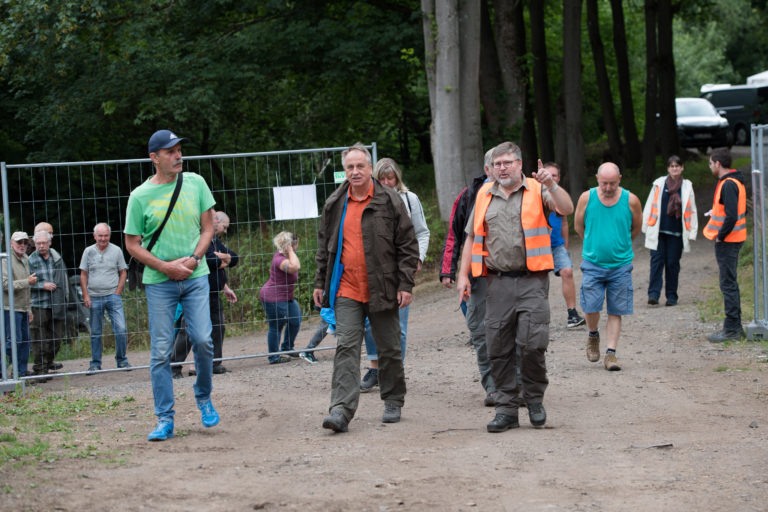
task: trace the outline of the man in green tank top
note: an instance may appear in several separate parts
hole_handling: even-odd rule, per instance
[[[622,317],[633,313],[633,289],[631,275],[633,264],[632,239],[640,233],[642,224],[642,207],[638,197],[620,186],[621,175],[615,163],[606,162],[599,167],[596,175],[598,186],[585,192],[580,196],[575,213],[574,228],[583,239],[581,305],[586,317],[587,325],[589,331],[586,352],[589,361],[596,362],[600,360],[600,340],[598,325],[605,298],[607,315],[606,332],[607,349],[603,366],[610,371],[619,371],[621,367],[616,357],[616,350],[620,333]]]

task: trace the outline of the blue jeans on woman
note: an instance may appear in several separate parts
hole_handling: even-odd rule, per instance
[[[268,351],[272,353],[280,351],[290,351],[294,350],[294,342],[299,331],[302,319],[301,309],[295,299],[287,302],[262,302],[267,318],[269,329],[267,337],[268,347]],[[279,346],[281,331],[287,326],[281,347]],[[277,361],[281,357],[278,355],[268,357],[270,363]]]
[[[400,341],[402,362],[405,358],[406,348],[407,327],[410,304],[404,308],[398,310],[400,322],[400,328],[401,334]],[[364,340],[365,338],[366,352],[366,357],[368,361],[378,360],[378,356],[375,341],[371,331],[370,323],[366,317]]]
[[[121,295],[112,294],[107,296],[91,298],[90,321],[91,338],[90,338],[92,357],[90,365],[101,367],[102,361],[102,326],[105,310],[110,319],[115,339],[115,359],[118,366],[127,362],[126,351],[127,342],[126,325]]]
[[[27,312],[14,312],[16,337],[17,363],[18,373],[19,377],[24,377],[27,371],[30,352],[29,318]],[[5,331],[6,341],[5,345],[7,358],[9,365],[12,360],[11,330],[10,323],[10,311],[4,310],[5,322]],[[9,378],[11,374],[10,365],[8,369]]]

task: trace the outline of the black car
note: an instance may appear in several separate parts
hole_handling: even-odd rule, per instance
[[[681,146],[686,147],[695,147],[699,148],[731,146],[733,142],[733,134],[729,127],[728,120],[722,116],[708,100],[701,98],[676,98],[677,127]]]

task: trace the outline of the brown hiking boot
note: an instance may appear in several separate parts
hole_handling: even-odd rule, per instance
[[[611,353],[605,355],[604,360],[604,365],[607,371],[617,371],[621,370],[621,367],[617,360],[615,354]]]
[[[599,361],[600,357],[600,338],[598,333],[596,336],[588,335],[587,346],[586,351],[587,359],[591,362],[595,362]]]

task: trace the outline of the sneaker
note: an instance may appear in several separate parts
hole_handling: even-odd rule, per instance
[[[170,438],[174,437],[173,428],[174,430],[174,425],[173,421],[160,421],[152,432],[148,436],[148,441],[164,441]]]
[[[606,370],[611,371],[617,371],[621,370],[621,366],[620,366],[614,353],[607,353],[604,358],[604,365]]]
[[[205,401],[199,401],[197,405],[201,412],[201,417],[202,423],[204,427],[212,427],[218,424],[220,419],[219,415],[213,406],[210,399]]]
[[[586,320],[577,313],[573,314],[569,314],[567,322],[567,328],[573,328],[584,324]]]
[[[117,368],[123,369],[127,369],[127,371],[131,371],[132,367],[132,365],[126,361],[127,362],[119,363],[117,366]]]
[[[535,428],[539,428],[543,427],[546,422],[546,412],[544,408],[542,403],[527,403],[528,409],[530,422]]]
[[[600,357],[600,352],[599,348],[600,342],[599,332],[596,336],[588,335],[587,345],[586,349],[586,353],[587,357],[590,362],[595,362],[599,361]]]
[[[495,406],[495,392],[491,392],[486,395],[486,396],[484,400],[484,406],[488,407],[492,407]]]
[[[318,359],[314,356],[313,352],[301,352],[299,355],[301,359],[305,360],[306,361],[311,364],[313,364],[318,363]]]
[[[90,364],[90,365],[87,371],[86,370],[86,375],[94,375],[96,372],[101,370],[101,366],[94,364]]]
[[[653,297],[649,297],[647,303],[649,305],[658,305],[658,298]]]
[[[375,387],[379,385],[378,378],[378,369],[372,368],[368,368],[367,372],[361,381],[360,386],[361,392],[369,392]]]
[[[348,432],[348,421],[344,415],[339,411],[332,411],[329,416],[328,416],[323,420],[322,427],[328,429],[332,430],[337,433],[342,432]]]
[[[713,333],[707,336],[707,338],[710,342],[717,343],[723,343],[727,341],[739,341],[745,334],[743,328],[739,331],[731,331],[727,332],[723,330]]]
[[[487,424],[487,431],[490,433],[496,433],[503,432],[507,430],[519,427],[519,424],[517,415],[510,415],[499,413],[497,413],[492,421]]]
[[[269,364],[280,364],[289,362],[292,360],[291,357],[285,355],[281,355],[276,359],[274,360],[269,362]]]
[[[393,402],[389,401],[385,401],[384,414],[383,412],[382,421],[384,423],[396,423],[400,421],[401,417],[401,407]]]
[[[182,369],[181,367],[172,367],[172,378],[175,379],[181,379],[183,378]]]
[[[212,373],[215,374],[223,374],[231,372],[227,368],[220,364],[218,365],[213,366]]]

